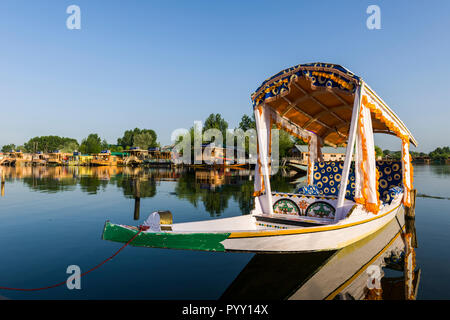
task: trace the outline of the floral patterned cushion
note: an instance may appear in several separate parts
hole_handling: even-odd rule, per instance
[[[298,189],[297,193],[307,195],[323,195],[323,193],[322,191],[318,189],[316,185],[306,185],[308,186],[304,186]]]
[[[314,167],[313,184],[326,195],[338,196],[339,193],[340,183],[344,162],[342,161],[328,161],[324,162],[317,162]],[[402,186],[401,162],[396,161],[377,161],[376,165],[379,173],[379,189],[380,199],[386,198],[389,194],[390,187]],[[345,199],[354,200],[355,188],[355,184],[354,161],[350,168],[350,169]]]
[[[389,204],[391,203],[394,198],[398,195],[403,193],[403,189],[404,188],[396,186],[398,187],[393,187],[389,189],[387,194],[385,196],[383,200],[384,203]]]

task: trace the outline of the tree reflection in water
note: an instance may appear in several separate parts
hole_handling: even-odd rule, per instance
[[[41,167],[2,167],[6,182],[16,180],[22,180],[24,184],[34,191],[50,193],[74,191],[78,184],[81,191],[90,194],[96,194],[107,189],[109,185],[113,185],[122,190],[124,197],[135,199],[135,207],[134,216],[138,220],[140,202],[141,198],[149,198],[157,196],[157,185],[159,181],[176,181],[174,193],[178,198],[188,200],[195,208],[202,204],[207,212],[213,217],[219,216],[228,208],[230,199],[237,203],[242,214],[249,214],[254,205],[253,198],[253,170],[214,169],[208,170],[195,170],[172,168],[158,168],[154,169],[142,168],[118,167]],[[294,188],[290,178],[280,172],[271,177],[272,190],[283,192],[292,192]]]
[[[220,216],[228,207],[228,203],[231,198],[238,203],[242,214],[249,214],[253,208],[254,204],[252,195],[254,190],[253,185],[253,171],[245,170],[232,170],[215,169],[211,170],[193,170],[185,172],[179,179],[175,188],[175,193],[179,198],[187,200],[196,207],[202,202],[206,211],[212,216]],[[284,177],[280,171],[270,179],[273,190],[284,192],[292,192],[294,186],[287,177]]]

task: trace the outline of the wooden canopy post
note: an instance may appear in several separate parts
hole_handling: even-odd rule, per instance
[[[415,206],[417,191],[416,189],[412,189],[410,192],[411,205],[408,207],[405,206],[405,215],[406,217],[411,219],[415,219]]]
[[[344,163],[344,167],[342,173],[338,198],[336,214],[334,219],[337,221],[343,218],[343,206],[345,199],[349,174],[351,165],[354,148],[356,139],[356,135],[358,126],[359,112],[362,96],[362,90],[364,83],[361,81],[355,95],[354,105],[353,106],[351,122],[349,131],[349,135],[347,143],[346,153]]]

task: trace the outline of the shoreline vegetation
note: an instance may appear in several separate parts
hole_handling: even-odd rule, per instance
[[[136,128],[125,131],[122,137],[118,138],[116,144],[112,144],[103,139],[96,133],[91,133],[79,143],[76,139],[67,137],[62,137],[54,135],[34,137],[30,139],[22,145],[11,144],[3,145],[0,151],[4,153],[15,151],[34,154],[38,153],[42,153],[46,154],[58,151],[62,153],[71,153],[78,152],[85,155],[89,155],[98,154],[105,150],[109,150],[112,153],[122,153],[135,148],[144,150],[157,149],[161,148],[157,134],[153,129],[142,129]],[[410,153],[414,162],[427,164],[434,163],[441,163],[450,164],[450,148],[446,146],[444,147],[439,147],[429,153],[411,151]],[[286,131],[280,130],[279,141],[279,154],[280,158],[288,157],[291,149],[296,145],[304,145],[305,143],[299,139],[291,136]],[[224,138],[228,129],[228,122],[218,113],[209,115],[202,128],[202,133],[209,129],[218,129],[222,134]],[[387,160],[399,160],[401,157],[401,151],[382,150],[379,146],[375,146],[375,152],[377,156]],[[256,128],[254,117],[244,114],[238,126],[233,130],[241,130],[245,131]],[[194,127],[190,127],[188,135],[191,135],[191,140],[193,144]],[[244,146],[248,154],[249,141],[247,139]],[[177,139],[175,143],[179,142],[184,138],[181,134]],[[209,143],[212,141],[203,141]],[[170,148],[169,145],[164,148]]]

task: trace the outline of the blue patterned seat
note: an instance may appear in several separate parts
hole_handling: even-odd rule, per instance
[[[403,188],[401,187],[397,187],[397,186],[389,189],[387,194],[385,196],[383,200],[384,203],[389,204],[391,203],[394,198],[398,195],[403,193]]]
[[[318,189],[316,185],[308,185],[302,187],[297,190],[297,193],[305,195],[323,195],[323,193],[322,191]]]
[[[325,195],[338,196],[344,161],[328,161],[326,162],[317,162],[314,167],[313,184]],[[402,187],[402,176],[401,163],[397,161],[377,161],[376,165],[379,173],[379,188],[380,200],[385,201],[389,200],[388,198],[391,187]],[[354,201],[355,187],[355,183],[354,162],[352,162],[349,174],[349,178],[347,186],[346,199]]]

